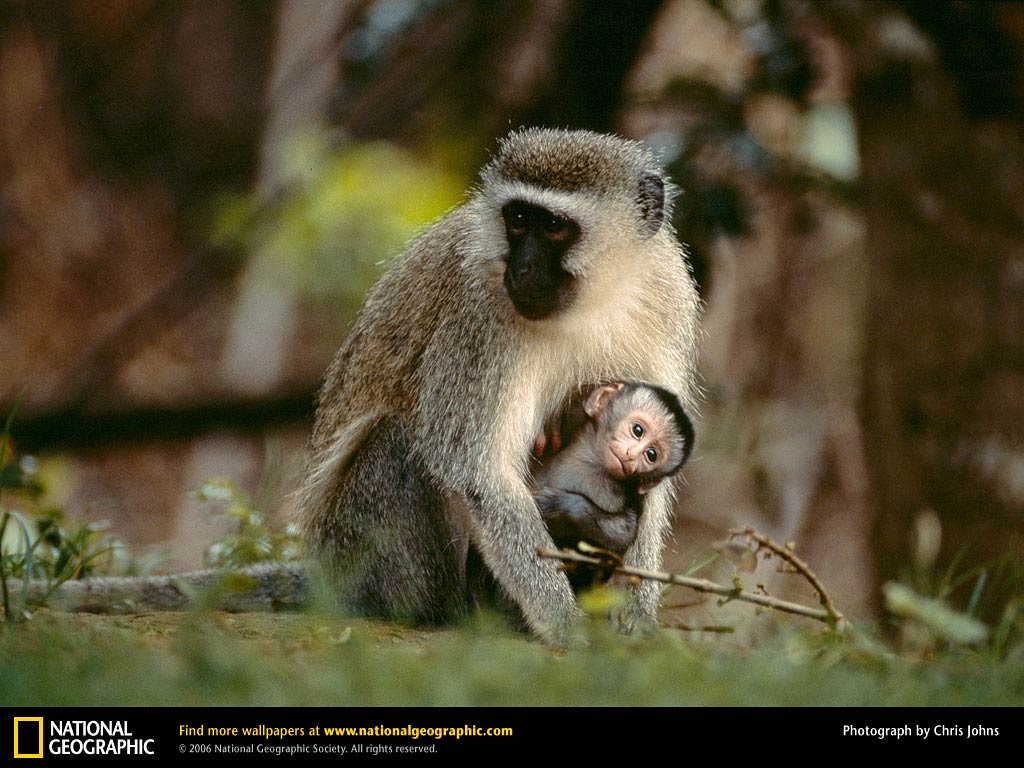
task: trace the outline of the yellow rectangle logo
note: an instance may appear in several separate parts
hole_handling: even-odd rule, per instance
[[[43,758],[43,717],[14,717],[14,758]],[[26,743],[22,743],[19,739],[20,723],[35,723],[38,728],[38,737],[36,740],[26,739]],[[30,752],[27,750],[35,750]]]

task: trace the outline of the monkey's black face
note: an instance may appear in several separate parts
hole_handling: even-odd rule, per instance
[[[565,308],[571,301],[575,292],[575,279],[562,266],[564,258],[581,234],[577,224],[544,208],[521,201],[511,201],[501,208],[509,247],[504,280],[504,286],[518,313],[531,320],[544,319]]]

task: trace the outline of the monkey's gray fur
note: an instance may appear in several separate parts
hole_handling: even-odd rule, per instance
[[[695,360],[700,306],[689,268],[670,224],[670,186],[651,152],[638,143],[583,131],[525,129],[509,134],[466,202],[420,234],[370,292],[359,318],[327,373],[319,400],[306,481],[300,492],[305,534],[347,607],[363,613],[446,623],[464,614],[473,605],[466,584],[466,556],[472,545],[536,633],[550,642],[563,642],[579,613],[569,582],[554,562],[536,557],[538,546],[553,546],[527,485],[529,455],[536,433],[572,390],[602,381],[645,380],[676,393],[687,410],[695,412]],[[571,277],[566,298],[551,315],[531,320],[518,313],[503,282],[511,248],[502,206],[516,200],[575,222],[580,234],[555,266]],[[635,541],[624,559],[631,565],[658,569],[670,518],[672,489],[666,482],[650,492]],[[627,625],[656,616],[659,590],[652,581],[633,588],[630,602],[620,618]]]

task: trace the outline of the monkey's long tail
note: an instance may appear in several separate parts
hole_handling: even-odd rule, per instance
[[[104,577],[66,581],[55,587],[44,581],[35,580],[28,583],[27,600],[28,605],[45,604],[49,609],[68,612],[115,613],[180,610],[194,608],[237,612],[272,611],[295,609],[309,603],[310,583],[308,563],[303,562],[263,563],[236,570],[212,569],[161,576],[129,577]],[[23,582],[13,581],[8,583],[8,592],[13,598],[25,595]]]

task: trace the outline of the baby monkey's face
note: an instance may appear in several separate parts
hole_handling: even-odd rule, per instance
[[[627,478],[642,479],[649,476],[661,476],[670,447],[667,435],[671,434],[671,428],[660,415],[646,409],[633,409],[615,423],[607,436],[605,455],[605,463],[608,472],[617,479],[623,480]]]
[[[611,477],[619,481],[636,480],[638,490],[643,494],[664,477],[678,470],[686,458],[688,450],[687,440],[692,441],[692,427],[673,396],[649,385],[614,383],[595,388],[585,402],[584,409],[596,426],[596,443],[603,465]]]

